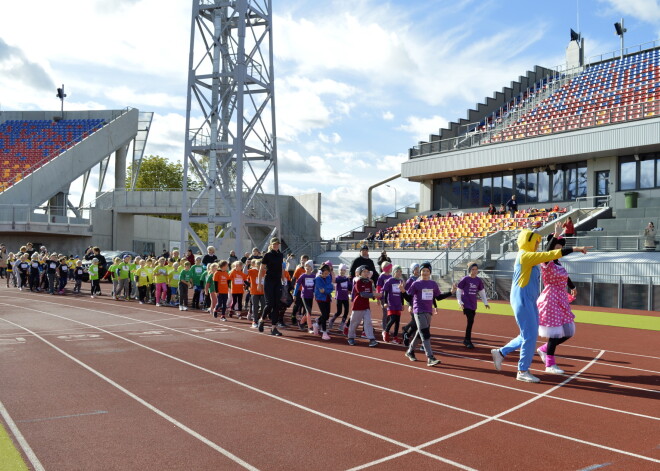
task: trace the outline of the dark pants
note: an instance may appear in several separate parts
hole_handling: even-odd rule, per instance
[[[389,314],[388,312],[387,322],[385,331],[389,334],[392,328],[393,330],[392,334],[395,338],[398,336],[400,320],[400,314]]]
[[[148,285],[147,287],[146,285],[144,286],[138,286],[138,298],[140,302],[146,302]]]
[[[563,337],[561,338],[549,338],[547,344],[548,345],[546,354],[554,356],[556,347],[570,338],[571,337]]]
[[[467,322],[465,334],[465,340],[467,341],[471,341],[471,333],[476,313],[475,310],[468,309],[464,308],[463,312],[467,319]]]
[[[194,289],[192,300],[192,308],[195,309],[199,309],[200,305],[199,307],[200,294],[202,290],[202,288],[198,286],[195,286]]]
[[[216,312],[220,312],[222,316],[225,316],[227,307],[228,295],[228,293],[218,293],[217,296],[217,302],[216,309],[215,307]]]
[[[282,289],[282,285],[280,280],[273,281],[266,279],[264,281],[264,291],[265,305],[262,318],[270,317],[273,326],[277,325],[279,314],[279,308]]]
[[[181,306],[188,307],[188,284],[186,283],[180,282],[178,287],[179,293],[179,303]]]
[[[99,280],[97,279],[93,280],[91,280],[91,294],[93,295],[98,294],[100,295],[101,294],[101,290]]]
[[[349,313],[349,301],[347,300],[338,300],[336,301],[337,307],[337,311],[335,315],[333,317],[333,323],[338,317],[342,316],[342,321],[345,323]],[[343,317],[342,314],[342,310],[343,312]]]
[[[40,274],[38,270],[39,269],[35,270],[31,270],[30,273],[29,280],[30,284],[30,288],[31,290],[35,290],[39,289],[39,278]]]
[[[232,299],[231,310],[234,311],[238,311],[240,316],[240,312],[242,311],[243,293],[232,293]]]
[[[317,302],[321,314],[317,321],[319,325],[322,332],[327,332],[327,322],[329,318],[330,312],[330,301],[319,301],[317,298]]]

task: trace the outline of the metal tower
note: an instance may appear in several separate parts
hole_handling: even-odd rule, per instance
[[[243,240],[250,240],[255,247],[279,230],[279,213],[273,63],[272,0],[193,0],[189,64],[183,189],[181,250],[188,248],[189,235],[200,248],[205,245],[190,223],[208,224],[208,244],[214,246],[219,237],[235,238],[233,248],[239,254],[243,253]],[[191,192],[189,178],[195,174],[202,183],[201,191]],[[265,189],[271,192],[267,197]]]

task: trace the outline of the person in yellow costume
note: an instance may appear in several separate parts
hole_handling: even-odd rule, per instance
[[[538,316],[537,299],[540,293],[540,273],[539,264],[557,259],[574,252],[581,252],[585,255],[590,247],[570,247],[544,252],[537,252],[542,236],[535,231],[525,229],[520,232],[517,240],[519,251],[514,264],[514,270],[510,300],[516,321],[520,329],[520,334],[502,348],[491,350],[495,368],[500,371],[502,362],[507,355],[520,348],[520,358],[518,364],[517,380],[535,383],[541,381],[528,371],[533,359],[538,335]],[[556,223],[554,236],[559,237],[562,230],[561,223]]]

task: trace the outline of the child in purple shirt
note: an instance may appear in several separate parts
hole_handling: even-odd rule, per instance
[[[339,328],[340,332],[343,332],[349,312],[349,294],[352,290],[352,280],[347,277],[349,267],[345,264],[339,264],[339,275],[335,278],[337,311],[329,323],[328,329],[332,330],[335,320],[340,316],[342,316],[342,320]]]
[[[467,324],[463,343],[467,349],[473,349],[474,347],[471,341],[471,332],[477,308],[477,294],[481,297],[486,309],[490,309],[487,299],[483,282],[478,276],[478,264],[472,263],[468,269],[469,275],[460,280],[457,286],[457,298],[459,305],[463,308],[463,312],[467,319]]]
[[[314,266],[312,261],[310,260],[304,264],[305,272],[296,281],[296,286],[300,293],[305,313],[301,318],[298,325],[301,330],[305,330],[305,324],[307,324],[308,333],[313,333],[312,307],[314,295],[314,282],[315,278],[313,271]]]
[[[455,292],[455,286],[450,293],[441,294],[440,290],[436,282],[431,279],[431,274],[432,268],[430,262],[425,262],[420,265],[421,278],[414,282],[412,284],[403,295],[408,302],[412,302],[414,316],[417,326],[417,331],[408,349],[405,354],[410,361],[417,361],[414,351],[421,338],[427,358],[427,366],[435,366],[441,362],[434,357],[430,341],[430,324],[434,309],[434,300],[440,300],[449,296]]]
[[[408,305],[408,309],[411,316],[411,319],[408,324],[402,328],[403,336],[403,342],[406,347],[409,346],[410,342],[414,336],[417,329],[414,317],[412,310],[412,306]],[[420,273],[420,266],[417,262],[410,265],[409,277],[405,285],[405,290],[406,292],[419,277]]]
[[[383,287],[382,291],[384,295],[384,306],[387,310],[387,322],[386,327],[382,334],[384,342],[390,342],[394,344],[400,344],[398,337],[398,333],[401,314],[403,307],[402,303],[401,290],[403,288],[402,269],[400,265],[395,265],[392,270],[393,276],[386,281]],[[394,328],[393,336],[390,335],[390,329]]]
[[[382,272],[377,281],[376,285],[376,289],[378,293],[382,293],[385,284],[392,276],[392,268],[393,266],[391,262],[383,261],[381,265]],[[386,329],[387,319],[388,315],[387,313],[387,309],[384,303],[384,298],[381,298],[379,302],[380,302],[382,311],[382,327],[383,333]]]

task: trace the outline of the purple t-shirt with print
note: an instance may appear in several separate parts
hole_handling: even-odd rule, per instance
[[[301,294],[302,298],[309,299],[314,298],[314,282],[315,276],[312,274],[303,274],[297,279],[296,284],[301,287],[302,291]]]
[[[345,300],[349,300],[349,294],[352,289],[352,282],[349,278],[342,276],[338,276],[335,278],[336,288],[336,298],[338,301]]]
[[[413,299],[413,313],[431,313],[432,312],[434,296],[435,297],[441,294],[437,283],[432,280],[424,280],[420,278],[412,284],[407,292]]]
[[[478,277],[473,278],[469,276],[465,276],[458,284],[457,287],[463,291],[462,300],[465,309],[476,310],[477,308],[477,295],[484,287],[482,280]]]
[[[382,290],[385,297],[385,301],[388,305],[388,311],[402,311],[402,300],[400,288],[400,284],[403,280],[392,277],[386,281]]]

